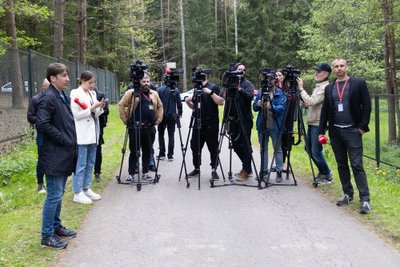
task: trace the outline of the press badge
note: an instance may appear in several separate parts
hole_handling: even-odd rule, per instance
[[[149,106],[149,110],[154,110],[154,106],[152,104],[150,105]]]
[[[340,103],[338,105],[338,112],[343,112],[343,105],[344,104]]]

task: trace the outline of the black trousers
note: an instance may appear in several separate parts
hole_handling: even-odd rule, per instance
[[[103,127],[100,127],[99,142],[98,146],[97,144],[96,154],[96,158],[94,168],[94,174],[101,174],[102,156],[102,144],[104,144],[103,133]]]
[[[137,129],[131,128],[128,129],[130,154],[129,159],[129,166],[128,171],[130,175],[134,175],[137,164],[138,157],[137,153],[141,148],[142,154],[142,172],[146,174],[149,170],[150,157],[152,148],[155,138],[155,133],[156,131],[154,125],[149,127],[141,128],[140,130],[140,134],[137,134]],[[140,147],[137,147],[139,143],[139,135],[140,137]]]
[[[252,172],[251,162],[252,158],[251,137],[251,130],[253,126],[253,121],[246,120],[242,121],[245,133],[242,132],[242,128],[239,121],[235,122],[234,128],[232,135],[232,145],[235,152],[238,156],[242,163],[242,169],[248,173]]]
[[[370,197],[368,184],[366,174],[363,167],[363,161],[362,157],[363,153],[362,138],[358,128],[343,128],[333,127],[330,132],[331,144],[338,166],[338,170],[343,192],[353,198],[354,190],[351,181],[350,171],[348,161],[350,158],[350,162],[356,185],[359,191],[360,201],[369,201]]]
[[[193,156],[193,164],[196,169],[200,169],[200,161],[198,155],[199,151],[201,151],[206,142],[210,155],[210,165],[213,169],[217,167],[218,147],[218,140],[219,128],[217,124],[216,126],[204,127],[200,130],[200,138],[199,136],[198,129],[194,125],[192,136],[190,143],[191,148]],[[200,143],[200,147],[198,143],[198,139]]]
[[[171,158],[174,154],[174,142],[175,126],[176,122],[174,117],[170,118],[165,117],[159,125],[158,128],[158,135],[159,147],[160,151],[159,155],[164,156],[165,156],[166,150],[164,138],[165,130],[166,128],[168,132],[168,152],[167,156]]]

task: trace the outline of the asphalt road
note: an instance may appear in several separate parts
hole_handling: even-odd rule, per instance
[[[178,181],[182,158],[178,139],[176,139],[175,158],[174,162],[160,161],[160,182],[155,185],[144,185],[139,193],[134,185],[118,185],[114,178],[102,193],[102,200],[95,203],[78,233],[77,237],[71,241],[57,266],[260,266],[400,266],[400,255],[382,240],[346,212],[322,196],[317,189],[311,188],[304,179],[297,177],[298,186],[272,186],[261,191],[254,187],[232,186],[210,188],[210,178],[209,155],[206,146],[203,150],[203,161],[201,177],[201,191],[197,187],[197,179],[190,179],[191,186],[187,190],[185,180]],[[221,159],[226,173],[229,166],[229,154],[226,148],[227,139],[225,137]],[[184,139],[186,139],[190,113],[187,109],[182,120],[182,131]],[[238,158],[233,154],[233,172],[239,171],[241,166]],[[187,157],[188,171],[192,170],[190,148]],[[258,165],[259,153],[255,149],[255,159]],[[122,176],[126,176],[127,162]],[[289,179],[286,184],[293,184],[293,179]],[[256,185],[253,175],[250,183]]]

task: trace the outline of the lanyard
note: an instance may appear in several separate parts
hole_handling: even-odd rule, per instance
[[[150,104],[152,103],[152,102],[150,98],[148,97],[143,93],[142,92],[142,97],[143,95]]]
[[[344,85],[341,91],[340,90],[338,80],[336,80],[336,86],[340,102],[342,102],[344,91],[348,82],[349,78],[348,77],[345,81]]]

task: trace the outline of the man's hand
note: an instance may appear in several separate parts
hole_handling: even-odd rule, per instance
[[[302,91],[304,90],[303,85],[303,81],[299,78],[297,78],[297,82],[299,90]]]
[[[359,130],[362,136],[365,132],[365,131],[361,129],[359,129]]]

